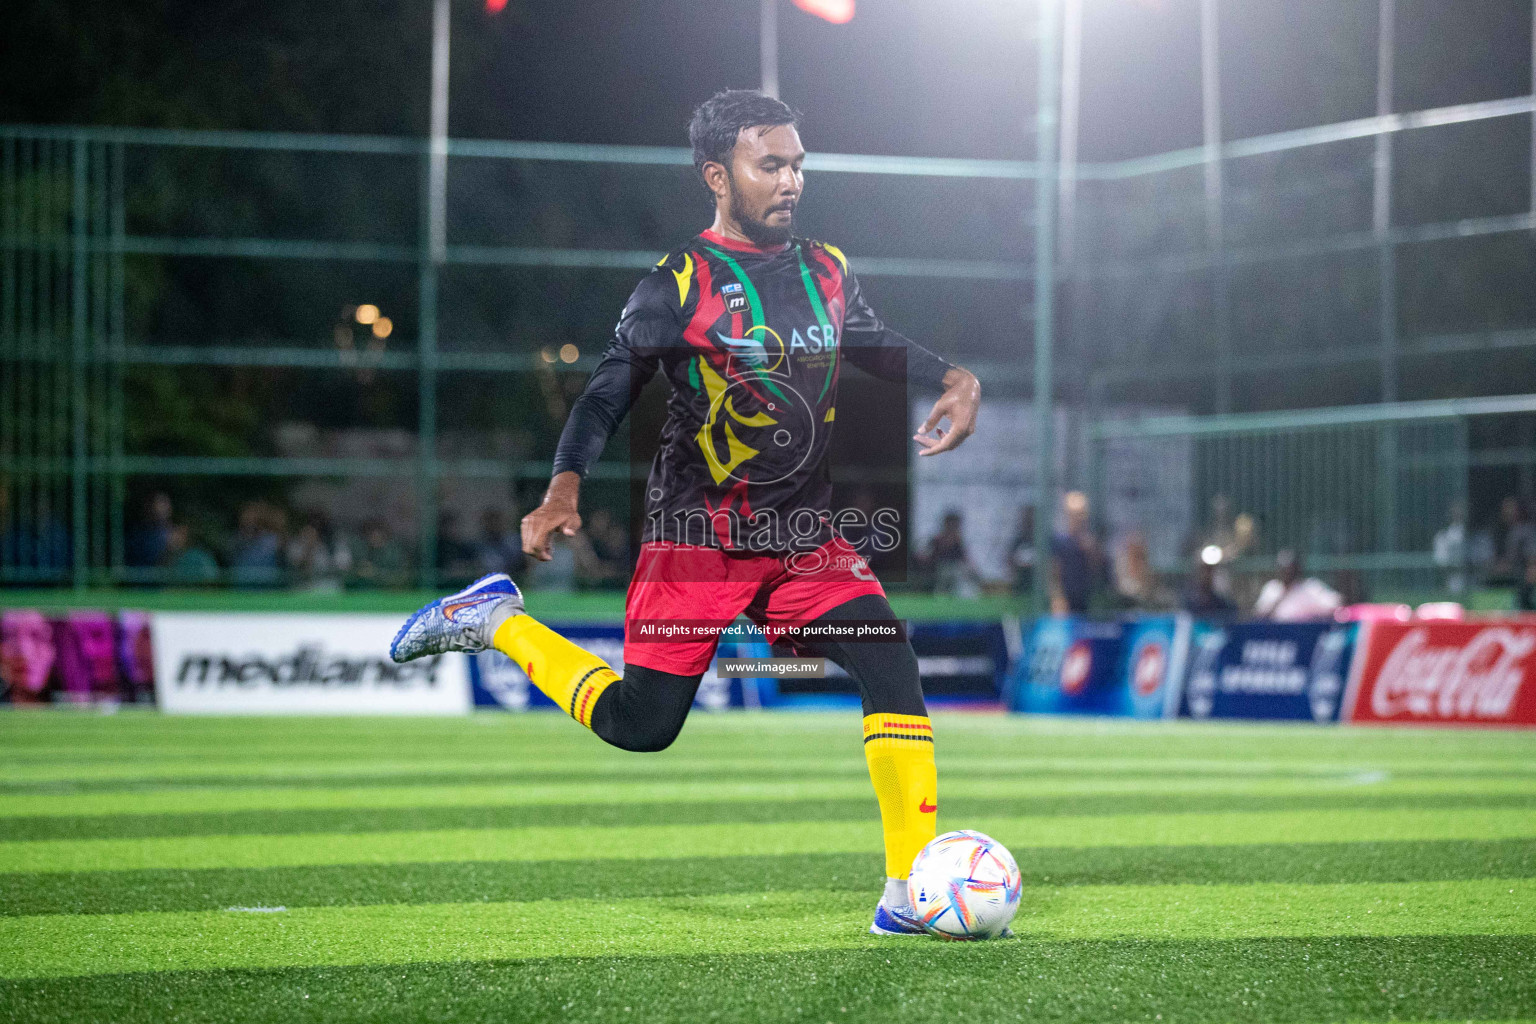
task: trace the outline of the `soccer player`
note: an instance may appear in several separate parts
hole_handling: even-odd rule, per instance
[[[500,650],[520,665],[535,685],[603,740],[630,751],[662,751],[677,737],[716,649],[719,631],[744,614],[768,631],[836,621],[896,623],[880,582],[838,531],[831,512],[828,450],[843,359],[876,376],[942,392],[914,440],[924,457],[951,450],[973,431],[979,402],[979,381],[885,326],[866,303],[847,260],[836,246],[793,236],[792,219],[804,185],[796,113],[777,100],[753,91],[726,91],[701,104],[688,127],[696,166],[714,202],[714,223],[661,260],[633,291],[612,340],[565,424],[543,502],[521,521],[524,552],[547,561],[553,534],[578,531],[580,482],[646,383],[660,369],[673,387],[660,447],[649,474],[641,548],[627,597],[624,674],[529,616],[519,590],[505,574],[495,574],[419,610],[403,625],[390,650],[397,662],[448,651]],[[904,637],[871,642],[797,638],[792,649],[835,661],[859,684],[863,705],[863,746],[883,821],[887,879],[870,931],[877,934],[919,934],[904,883],[915,855],[936,833],[937,784],[932,733],[913,649]],[[657,641],[647,636],[669,622],[703,631]]]

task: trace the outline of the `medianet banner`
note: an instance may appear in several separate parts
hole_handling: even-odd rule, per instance
[[[1514,726],[1536,726],[1536,619],[1528,617],[1509,621],[1439,622],[1379,622],[1367,624],[1362,633],[1346,700],[1346,719],[1357,724],[1396,724]]]
[[[464,714],[472,707],[466,659],[461,653],[422,659],[398,666],[388,658],[389,643],[401,623],[398,615],[351,615],[159,613],[152,620],[156,689],[160,709],[171,713],[226,714]]]

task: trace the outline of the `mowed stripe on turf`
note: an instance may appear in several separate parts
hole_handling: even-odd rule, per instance
[[[881,852],[850,854],[706,857],[645,860],[596,860],[316,866],[278,868],[0,874],[0,916],[224,909],[230,906],[315,906],[689,896],[798,890],[810,887],[869,895],[884,869]],[[1297,844],[1258,846],[1176,846],[1031,848],[1020,862],[1026,886],[1378,882],[1400,882],[1509,877],[1536,878],[1536,839],[1487,842],[1467,841]]]
[[[860,852],[879,847],[879,831],[874,820],[595,827],[547,827],[285,835],[228,835],[119,839],[13,841],[0,843],[0,872],[93,871],[168,868],[184,869],[483,860],[512,861],[564,859],[668,858],[751,852],[763,855]],[[1467,808],[1431,810],[1412,808],[967,819],[963,825],[988,832],[1016,851],[1038,846],[1121,846],[1460,839],[1512,839],[1536,837],[1536,815],[1523,808]]]
[[[870,897],[846,892],[805,891],[670,899],[578,900],[185,913],[0,918],[0,977],[14,979],[126,972],[567,957],[678,954],[705,947],[719,953],[862,948],[886,941],[866,934]],[[1462,881],[1373,884],[1198,886],[1087,886],[1029,890],[1013,927],[1025,946],[1029,939],[1097,939],[1136,936],[1154,939],[1228,939],[1258,937],[1444,935],[1526,935],[1536,933],[1536,879],[1487,879]]]
[[[66,1020],[200,1024],[291,1024],[296,1020],[343,1024],[430,1020],[435,1024],[606,1024],[625,1019],[758,1024],[766,1020],[836,1021],[851,1024],[930,1024],[935,1021],[1032,1019],[1074,1024],[1165,1019],[1191,1024],[1290,1024],[1475,1021],[1487,1024],[1527,1019],[1536,1003],[1536,941],[1528,936],[1436,936],[1158,941],[1142,939],[951,944],[897,941],[862,949],[739,954],[506,960],[365,966],[137,973],[0,982],[0,1002],[17,1024]]]
[[[772,781],[701,780],[655,781],[555,782],[539,779],[521,783],[334,787],[167,788],[125,792],[0,794],[0,835],[4,835],[5,818],[212,813],[256,811],[523,806],[569,804],[690,803],[865,798],[872,796],[866,777]],[[1210,778],[1154,773],[1129,775],[1031,774],[973,776],[956,773],[942,777],[944,797],[1020,799],[1024,797],[1206,795],[1272,796],[1359,795],[1363,797],[1495,795],[1536,796],[1536,777],[1440,777],[1394,778],[1384,773],[1357,772],[1331,776]]]

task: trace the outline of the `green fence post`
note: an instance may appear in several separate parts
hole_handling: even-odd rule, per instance
[[[437,492],[436,423],[438,264],[434,256],[431,191],[431,154],[425,154],[423,162],[421,235],[418,280],[418,460],[416,481],[419,529],[419,583],[425,590],[437,587],[436,547],[438,496]]]
[[[84,589],[88,580],[87,539],[88,521],[86,503],[86,377],[87,297],[86,284],[87,262],[87,143],[84,138],[75,138],[72,149],[73,190],[70,209],[72,225],[71,319],[72,349],[71,355],[72,373],[71,400],[72,411],[71,476],[71,555],[73,582],[76,589]]]

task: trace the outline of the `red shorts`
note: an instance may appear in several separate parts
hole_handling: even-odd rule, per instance
[[[863,595],[886,595],[864,559],[844,540],[836,538],[814,551],[785,556],[732,554],[713,547],[657,542],[643,543],[627,595],[624,661],[679,675],[704,673],[713,658],[719,639],[717,629],[709,639],[641,641],[634,638],[636,622],[705,621],[722,629],[744,615],[759,626],[806,624],[836,606]]]

